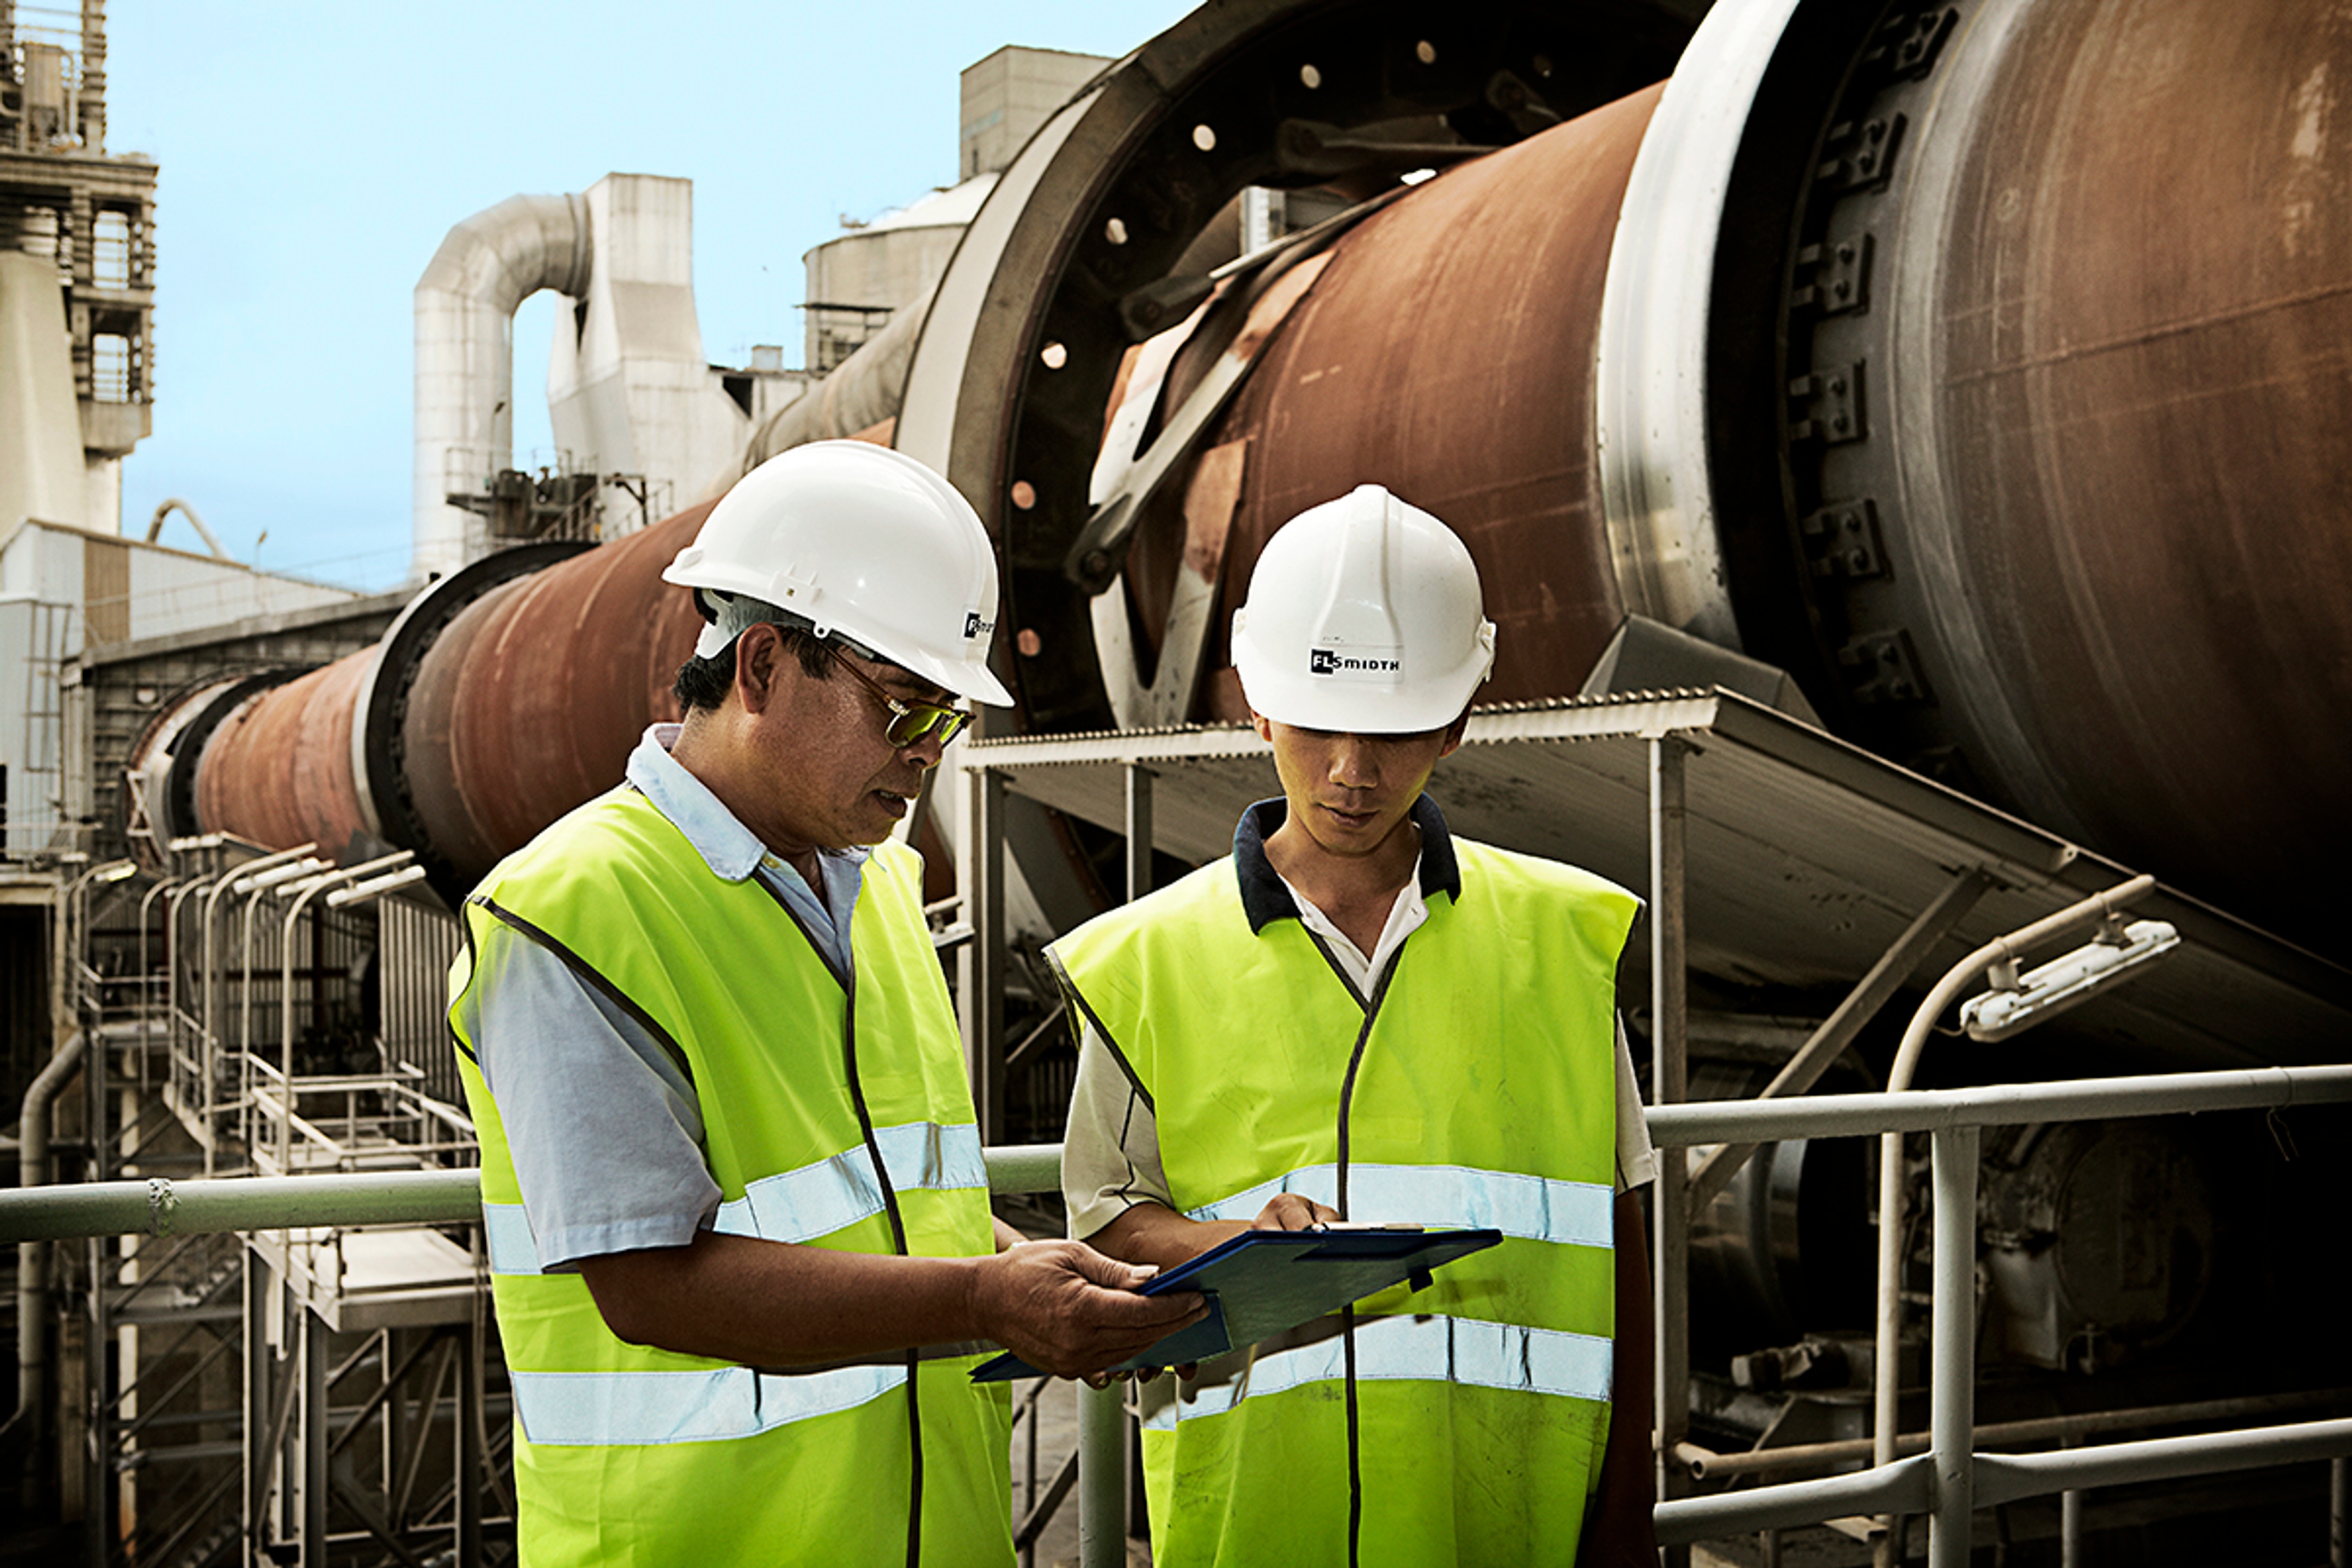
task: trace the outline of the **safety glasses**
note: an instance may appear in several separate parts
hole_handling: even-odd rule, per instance
[[[957,737],[974,717],[970,711],[934,703],[904,701],[895,697],[849,660],[839,647],[828,649],[836,663],[859,681],[888,710],[890,717],[885,730],[885,738],[896,748],[914,746],[927,736],[936,733],[942,748]]]

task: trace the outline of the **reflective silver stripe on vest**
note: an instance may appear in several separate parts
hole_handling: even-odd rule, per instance
[[[1359,1322],[1355,1331],[1358,1380],[1443,1382],[1592,1401],[1607,1401],[1612,1390],[1612,1344],[1607,1338],[1472,1320],[1443,1317],[1382,1317]],[[1344,1340],[1338,1335],[1255,1356],[1224,1383],[1201,1382],[1181,1389],[1176,1399],[1147,1412],[1144,1424],[1150,1429],[1173,1430],[1179,1422],[1228,1414],[1247,1396],[1275,1394],[1317,1383],[1343,1381],[1346,1372]]]
[[[804,1419],[856,1407],[904,1385],[904,1366],[848,1366],[802,1374],[769,1373],[739,1366],[680,1372],[582,1373],[510,1372],[511,1387],[526,1438],[533,1444],[554,1446],[644,1445],[746,1438]]]
[[[788,1242],[812,1241],[885,1211],[869,1152],[862,1145],[841,1154],[750,1184],[743,1197],[720,1204],[713,1226],[719,1232]],[[897,1190],[986,1190],[988,1177],[977,1124],[943,1126],[924,1121],[877,1130],[877,1141]],[[493,1274],[537,1276],[543,1270],[522,1205],[483,1205],[488,1260]]]
[[[486,1245],[490,1270],[493,1274],[538,1275],[542,1271],[533,1236],[521,1204],[502,1204],[485,1201],[482,1205]]]
[[[1612,1247],[1614,1188],[1608,1184],[1574,1182],[1455,1165],[1350,1164],[1349,1213],[1351,1220],[1497,1229],[1511,1237],[1570,1245]],[[1307,1167],[1188,1213],[1199,1220],[1251,1220],[1275,1195],[1290,1191],[1333,1206],[1337,1187],[1337,1166],[1328,1163]]]
[[[720,1204],[714,1227],[720,1232],[788,1242],[813,1241],[885,1211],[885,1205],[868,1150],[862,1144],[838,1155],[749,1184],[744,1197]],[[922,1121],[876,1130],[876,1141],[896,1191],[986,1189],[988,1179],[979,1129],[974,1122],[947,1126]]]

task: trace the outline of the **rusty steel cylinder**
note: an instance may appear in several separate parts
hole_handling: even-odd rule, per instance
[[[677,717],[669,685],[691,650],[700,621],[688,593],[661,582],[659,573],[693,536],[709,508],[697,507],[623,539],[494,589],[465,609],[423,654],[403,725],[408,788],[431,843],[463,882],[470,882],[564,812],[620,781],[627,755],[647,723]]]
[[[205,745],[194,793],[202,826],[274,848],[314,841],[327,858],[341,857],[364,825],[353,784],[352,704],[371,662],[371,650],[354,654],[257,695],[220,724]]]
[[[622,540],[541,567],[543,554],[493,557],[427,590],[378,645],[259,693],[216,724],[195,760],[194,797],[199,825],[274,848],[314,840],[328,858],[349,860],[354,837],[415,850],[444,898],[456,899],[497,861],[567,810],[619,781],[627,754],[647,723],[677,716],[669,688],[701,624],[687,593],[661,582],[659,574],[698,526],[709,507],[701,505]]]
[[[2347,928],[2302,914],[2342,904],[2326,885],[2351,872],[2352,536],[2342,491],[2352,463],[2352,127],[2342,97],[2352,78],[2352,6],[2183,0],[2142,4],[2015,6],[2008,26],[1963,34],[1937,71],[1949,82],[1906,185],[1914,208],[1891,241],[1891,432],[1917,475],[1904,495],[1912,595],[1904,609],[1938,656],[1935,696],[1955,745],[2025,814],[2144,861],[2258,921]]]
[[[1591,409],[1593,336],[1616,212],[1659,90],[1654,88],[1446,174],[1372,216],[1335,243],[1328,265],[1267,349],[1212,444],[1250,443],[1223,570],[1224,604],[1239,605],[1264,541],[1293,514],[1373,482],[1441,516],[1464,537],[1482,568],[1488,615],[1498,626],[1496,669],[1479,699],[1504,701],[1575,689],[1615,630],[1622,613],[1602,528]]]

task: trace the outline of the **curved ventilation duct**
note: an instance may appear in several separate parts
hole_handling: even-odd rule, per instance
[[[474,489],[484,476],[510,465],[512,447],[512,317],[523,300],[544,288],[578,299],[587,293],[592,257],[589,205],[584,195],[515,195],[453,226],[415,286],[414,297],[415,348],[413,580],[422,581],[454,571],[480,551],[468,549],[469,529],[479,531],[481,519],[447,502],[450,492]]]

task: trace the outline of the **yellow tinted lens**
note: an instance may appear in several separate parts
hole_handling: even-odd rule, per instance
[[[930,704],[894,704],[894,716],[885,736],[893,744],[900,747],[912,745],[937,730],[942,746],[952,741],[969,721],[970,715],[950,708]]]

